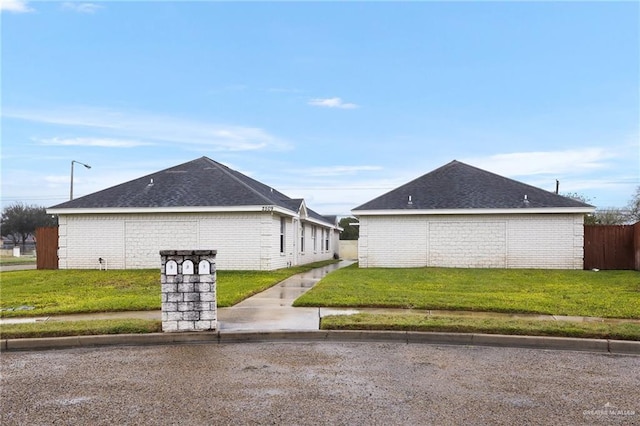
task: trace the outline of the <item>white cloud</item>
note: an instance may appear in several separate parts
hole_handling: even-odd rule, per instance
[[[413,171],[382,168],[372,174],[358,175],[346,178],[342,176],[311,176],[306,173],[299,173],[286,168],[277,174],[270,175],[266,172],[258,175],[257,179],[268,183],[292,198],[304,198],[308,207],[321,214],[349,215],[352,209],[381,195],[413,179],[420,174]]]
[[[135,140],[104,138],[93,138],[89,137],[81,138],[63,138],[53,137],[55,138],[41,139],[34,139],[38,142],[44,145],[57,146],[87,146],[96,147],[119,148],[128,148],[140,146],[151,145],[151,143]]]
[[[291,171],[294,173],[302,173],[307,176],[323,177],[353,175],[363,171],[377,171],[383,168],[379,166],[370,166],[364,165],[362,166],[338,166],[316,167],[312,167],[304,169],[296,169]]]
[[[4,11],[16,13],[27,13],[32,12],[35,10],[29,6],[27,1],[23,0],[0,0],[0,11]]]
[[[343,102],[342,98],[336,97],[331,98],[319,98],[311,99],[308,103],[309,105],[323,107],[331,108],[348,109],[353,109],[358,108],[358,104],[350,103]]]
[[[101,133],[109,133],[109,139],[142,140],[184,145],[193,145],[213,151],[285,150],[290,148],[290,144],[272,135],[260,128],[212,123],[170,116],[166,116],[133,111],[124,112],[100,108],[77,107],[36,110],[21,110],[5,108],[2,113],[4,117],[71,127],[83,127],[82,132],[87,133],[88,129],[99,129]]]
[[[69,10],[80,13],[91,14],[95,13],[100,9],[104,8],[104,6],[92,3],[65,2],[61,5],[63,9]]]
[[[343,179],[327,180],[320,182],[297,181],[294,186],[288,186],[286,181],[274,187],[293,198],[304,198],[308,206],[315,211],[322,214],[349,215],[352,209],[383,194],[396,187],[407,182],[390,177],[391,178],[379,178],[364,180],[349,179],[347,183]]]
[[[56,187],[61,184],[69,185],[70,180],[70,176],[68,175],[48,175],[43,178],[44,181],[51,187]]]
[[[4,117],[19,119],[28,121],[65,126],[90,127],[109,129],[116,129],[120,127],[117,123],[118,118],[124,115],[94,108],[60,108],[55,111],[41,110],[34,109],[30,110],[11,109],[6,107],[2,113]]]
[[[466,163],[504,176],[525,176],[547,174],[566,175],[602,170],[608,167],[608,160],[618,157],[611,148],[595,147],[587,147],[579,149],[555,151],[527,152],[522,152],[499,154],[483,157],[470,158],[461,160]]]

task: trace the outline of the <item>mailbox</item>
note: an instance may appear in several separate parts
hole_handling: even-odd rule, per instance
[[[182,271],[184,275],[193,275],[194,273],[194,265],[192,261],[190,260],[185,260],[182,265]]]
[[[173,260],[170,260],[166,262],[165,270],[165,274],[168,276],[174,276],[178,274],[177,262]]]
[[[199,262],[198,269],[198,274],[201,275],[207,275],[211,273],[210,270],[211,269],[210,264],[207,260],[203,260]]]

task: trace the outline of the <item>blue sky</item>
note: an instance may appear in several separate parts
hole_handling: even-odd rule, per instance
[[[68,200],[71,159],[91,165],[91,170],[75,166],[73,195],[77,197],[203,156],[210,157],[296,198],[305,198],[309,207],[321,213],[347,215],[352,208],[455,159],[553,192],[558,178],[561,192],[579,192],[600,208],[625,206],[640,183],[640,7],[638,2],[189,2],[33,2],[2,0],[1,27],[2,206],[20,202],[49,206]]]

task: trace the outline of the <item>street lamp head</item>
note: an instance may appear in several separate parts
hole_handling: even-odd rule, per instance
[[[88,169],[92,168],[91,167],[90,165],[74,160],[71,161],[72,166],[73,168],[73,164],[76,163],[81,165]]]

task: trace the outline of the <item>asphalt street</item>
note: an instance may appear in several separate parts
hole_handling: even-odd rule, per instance
[[[0,424],[5,425],[93,424],[166,425],[238,425],[297,424],[365,425],[472,424],[477,425],[640,424],[640,356],[597,353],[488,347],[390,343],[318,342],[272,343],[261,343],[112,347],[3,353],[1,363]]]

